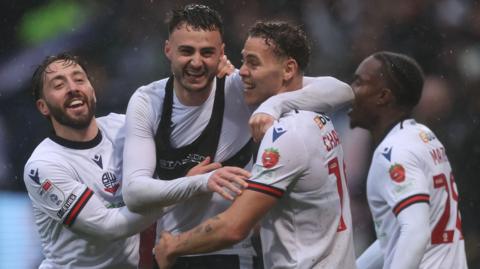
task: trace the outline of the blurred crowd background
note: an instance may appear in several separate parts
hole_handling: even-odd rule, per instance
[[[195,1],[216,8],[224,18],[226,54],[237,67],[241,66],[240,53],[248,27],[258,19],[283,19],[303,26],[312,41],[312,58],[306,74],[312,76],[331,75],[349,83],[356,67],[363,58],[376,51],[387,50],[404,53],[414,57],[422,66],[427,76],[422,99],[415,112],[415,119],[430,126],[444,144],[453,168],[460,195],[460,204],[469,268],[480,268],[480,221],[477,217],[480,212],[479,178],[480,162],[480,2],[472,0],[405,0],[401,1],[369,0],[252,0],[224,1]],[[79,55],[85,59],[98,96],[97,116],[113,112],[124,113],[130,96],[138,87],[169,75],[169,64],[163,54],[163,45],[168,33],[164,23],[166,11],[193,1],[120,0],[86,1],[32,1],[0,1],[1,19],[0,40],[0,268],[34,268],[41,258],[27,196],[22,179],[23,167],[33,149],[50,131],[50,125],[36,110],[30,88],[30,78],[35,68],[46,56],[66,51]],[[352,201],[357,256],[374,240],[373,226],[365,197],[365,180],[373,148],[368,133],[362,130],[349,130],[346,110],[337,112],[334,117],[347,157],[347,171]]]

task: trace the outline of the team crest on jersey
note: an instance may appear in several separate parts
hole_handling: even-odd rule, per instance
[[[102,175],[102,182],[105,188],[103,189],[107,192],[114,194],[118,189],[120,185],[114,173],[108,172],[107,172]]]
[[[39,195],[40,195],[45,203],[50,207],[55,209],[60,207],[64,200],[64,195],[62,191],[49,180],[47,178],[41,185],[38,191]]]
[[[427,143],[435,139],[435,138],[434,134],[430,132],[420,131],[419,135],[421,139],[424,143]]]
[[[398,164],[396,163],[390,167],[389,172],[391,179],[396,182],[399,183],[403,182],[405,179],[405,171],[404,167],[400,164]]]
[[[269,148],[265,149],[262,155],[262,163],[264,168],[271,168],[275,166],[278,162],[280,157],[280,155],[277,149],[273,148]]]

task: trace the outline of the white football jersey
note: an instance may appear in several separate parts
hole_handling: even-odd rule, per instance
[[[367,180],[367,197],[374,221],[378,240],[384,252],[384,268],[390,268],[400,233],[400,227],[396,217],[402,210],[415,203],[430,203],[430,218],[431,240],[426,249],[421,262],[420,268],[453,268],[458,269],[467,268],[463,237],[461,230],[461,218],[458,209],[458,192],[450,164],[444,147],[430,129],[412,119],[408,119],[401,122],[392,128],[375,150]]]
[[[268,194],[279,199],[277,203],[262,220],[261,236],[265,268],[339,268],[346,269],[355,268],[355,261],[349,196],[346,183],[343,151],[337,134],[330,119],[326,116],[311,112],[302,111],[288,113],[272,126],[263,137],[248,189]]]
[[[96,138],[88,142],[76,142],[68,141],[54,135],[43,140],[33,152],[25,167],[24,181],[33,204],[34,215],[40,236],[45,259],[39,268],[136,268],[138,261],[138,235],[112,241],[107,241],[89,236],[76,233],[67,228],[72,225],[77,217],[93,194],[102,200],[106,207],[119,207],[124,205],[122,198],[121,183],[122,156],[124,135],[122,128],[124,124],[124,115],[112,114],[105,117],[98,118],[97,123],[100,130]]]

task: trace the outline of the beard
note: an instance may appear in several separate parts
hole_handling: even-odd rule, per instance
[[[85,114],[75,117],[68,115],[63,107],[56,106],[47,102],[47,105],[50,111],[51,116],[59,123],[63,125],[74,129],[81,130],[86,129],[90,124],[94,116],[96,107],[96,103],[94,99],[89,99],[85,96],[81,96],[85,102],[89,111]],[[70,97],[72,98],[80,96],[78,95]]]

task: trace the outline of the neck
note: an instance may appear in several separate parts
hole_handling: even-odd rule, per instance
[[[409,117],[408,113],[401,111],[396,111],[389,110],[381,112],[378,118],[377,123],[376,121],[370,129],[375,146],[379,144],[386,134],[388,132],[399,122]]]
[[[55,121],[52,122],[54,130],[56,135],[64,139],[77,142],[85,142],[90,141],[95,138],[98,132],[98,127],[95,118],[92,118],[91,122],[90,122],[89,126],[83,129],[77,129],[70,127],[62,125]]]
[[[295,91],[301,89],[303,86],[303,75],[297,75],[293,77],[291,77],[293,78],[287,81],[284,81],[281,89],[278,93],[293,91]]]
[[[211,92],[213,85],[213,81],[207,85],[208,86],[204,88],[199,90],[194,90],[186,89],[179,84],[175,78],[174,85],[174,90],[177,97],[182,104],[188,106],[199,106],[205,102],[208,98]]]

